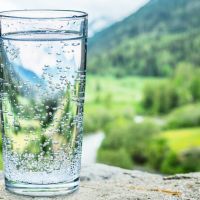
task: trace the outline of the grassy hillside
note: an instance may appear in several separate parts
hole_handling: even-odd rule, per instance
[[[130,75],[149,75],[162,76],[171,75],[179,62],[186,62],[196,66],[200,66],[200,51],[199,47],[200,43],[200,11],[200,1],[196,0],[175,0],[171,1],[165,0],[151,0],[148,4],[132,15],[97,34],[89,40],[89,65],[88,69],[91,73],[112,74],[119,76]]]
[[[133,122],[134,115],[143,110],[141,105],[141,101],[143,97],[143,89],[146,84],[158,84],[166,81],[162,78],[156,78],[148,77],[150,78],[138,77],[126,77],[122,79],[118,79],[112,76],[107,76],[105,77],[88,75],[87,80],[85,108],[84,122],[85,130],[86,134],[95,132],[99,130],[105,130],[108,123],[117,117],[123,118],[129,116]]]
[[[118,79],[114,77],[110,76],[103,77],[101,76],[96,76],[88,75],[87,79],[86,96],[86,105],[89,104],[89,105],[94,104],[98,104],[99,102],[106,101],[109,96],[111,102],[112,102],[113,106],[118,103],[121,104],[128,104],[133,106],[133,102],[137,102],[141,101],[142,97],[142,89],[145,87],[143,86],[151,83],[152,84],[157,84],[164,81],[166,79],[161,78],[157,78],[159,79],[148,77],[150,78],[136,77],[127,77],[122,79]]]
[[[184,150],[192,148],[199,148],[200,146],[200,128],[190,128],[186,129],[170,130],[169,131],[163,132],[162,136],[166,139],[167,139],[168,143],[170,147],[173,151],[178,153]]]

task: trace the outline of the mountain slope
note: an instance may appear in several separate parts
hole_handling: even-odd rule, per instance
[[[94,37],[89,40],[89,71],[93,73],[112,73],[122,75],[132,74],[151,75],[167,75],[171,74],[176,65],[180,62],[188,62],[200,66],[199,54],[200,36],[200,0],[152,0],[138,11],[125,19],[98,33]]]

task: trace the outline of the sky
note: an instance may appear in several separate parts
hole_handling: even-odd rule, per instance
[[[150,0],[0,0],[0,11],[6,10],[19,9],[37,9],[41,8],[46,9],[71,9],[84,11],[89,14],[89,20],[91,32],[96,31],[105,27],[112,23],[120,20],[132,13],[149,1]]]

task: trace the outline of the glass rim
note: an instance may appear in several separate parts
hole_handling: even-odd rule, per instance
[[[1,11],[0,13],[0,17],[6,18],[17,19],[27,19],[44,20],[63,19],[76,19],[87,18],[88,16],[88,14],[86,12],[77,10],[71,10],[53,9],[23,9],[19,10],[11,10]],[[67,14],[62,16],[42,17],[30,17],[22,14],[20,17],[20,15],[18,16],[13,13],[24,13],[31,12],[50,12],[54,13],[58,12],[59,13],[63,12]],[[70,12],[75,15],[69,15]]]

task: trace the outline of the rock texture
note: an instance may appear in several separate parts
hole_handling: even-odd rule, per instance
[[[137,171],[132,171],[104,165],[98,164],[88,166],[82,168],[81,179],[81,183],[79,191],[71,195],[66,197],[62,196],[60,197],[44,198],[35,198],[19,196],[8,193],[4,189],[3,181],[1,175],[0,192],[0,199],[7,200],[26,200],[30,199],[39,200],[46,200],[50,199],[61,200],[200,200],[200,173],[183,174],[172,176],[165,177],[163,176]]]

